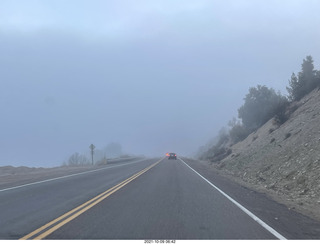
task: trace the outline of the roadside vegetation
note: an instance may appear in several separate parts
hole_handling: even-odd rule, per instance
[[[77,152],[72,154],[68,159],[68,160],[63,163],[63,166],[76,166],[97,165],[105,165],[108,163],[108,159],[112,158],[116,158],[124,156],[122,151],[122,147],[120,144],[116,143],[109,143],[105,148],[101,149],[95,149],[94,145],[92,143],[93,147],[90,145],[91,148],[89,156],[89,149],[87,153],[83,153],[83,154]]]
[[[244,99],[244,103],[238,110],[238,117],[230,120],[227,126],[221,129],[215,141],[215,144],[204,150],[204,147],[201,148],[201,152],[198,153],[198,158],[204,160],[208,160],[212,162],[218,162],[232,153],[231,146],[243,140],[248,137],[248,135],[255,131],[272,118],[274,126],[280,126],[288,120],[289,116],[296,110],[295,103],[313,90],[320,87],[320,71],[314,68],[313,59],[311,56],[307,56],[303,61],[301,66],[301,70],[297,75],[293,72],[287,86],[288,95],[286,96],[264,85],[258,85],[255,87],[250,87],[248,93]],[[254,136],[252,140],[256,139]]]

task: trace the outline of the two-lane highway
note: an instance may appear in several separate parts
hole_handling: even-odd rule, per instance
[[[274,230],[270,231],[256,219],[246,213],[233,202],[207,182],[181,160],[155,159],[150,159],[123,165],[76,176],[41,183],[15,189],[0,192],[0,212],[1,216],[0,225],[0,239],[7,239],[149,239],[272,239],[285,238]]]

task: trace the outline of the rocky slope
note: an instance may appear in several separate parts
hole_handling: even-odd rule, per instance
[[[232,153],[227,157],[217,163],[212,164],[215,169],[245,185],[268,194],[275,199],[285,204],[290,208],[294,208],[298,211],[320,220],[320,90],[316,89],[299,101],[292,105],[295,110],[284,124],[277,126],[272,119],[255,132],[251,134],[244,140],[236,144],[231,147]]]

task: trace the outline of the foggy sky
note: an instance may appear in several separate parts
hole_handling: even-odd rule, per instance
[[[179,155],[192,155],[234,117],[250,87],[262,84],[285,93],[291,73],[300,71],[302,60],[308,55],[313,55],[315,68],[320,69],[320,27],[319,1],[251,1],[247,0],[221,1],[98,1],[72,1],[0,0],[0,109],[1,113],[0,142],[0,165],[58,166],[75,152],[86,153],[92,142],[99,150],[112,142],[120,143],[124,152],[149,156],[162,156],[171,150]]]

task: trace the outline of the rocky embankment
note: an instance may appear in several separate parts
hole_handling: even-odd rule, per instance
[[[244,140],[236,144],[231,147],[232,153],[227,157],[217,163],[212,163],[213,167],[221,173],[232,178],[238,182],[262,192],[265,192],[276,200],[285,204],[290,208],[292,208],[309,216],[320,220],[320,90],[316,89],[296,103],[291,105],[295,110],[284,124],[278,126],[271,120],[255,132],[251,134]]]

